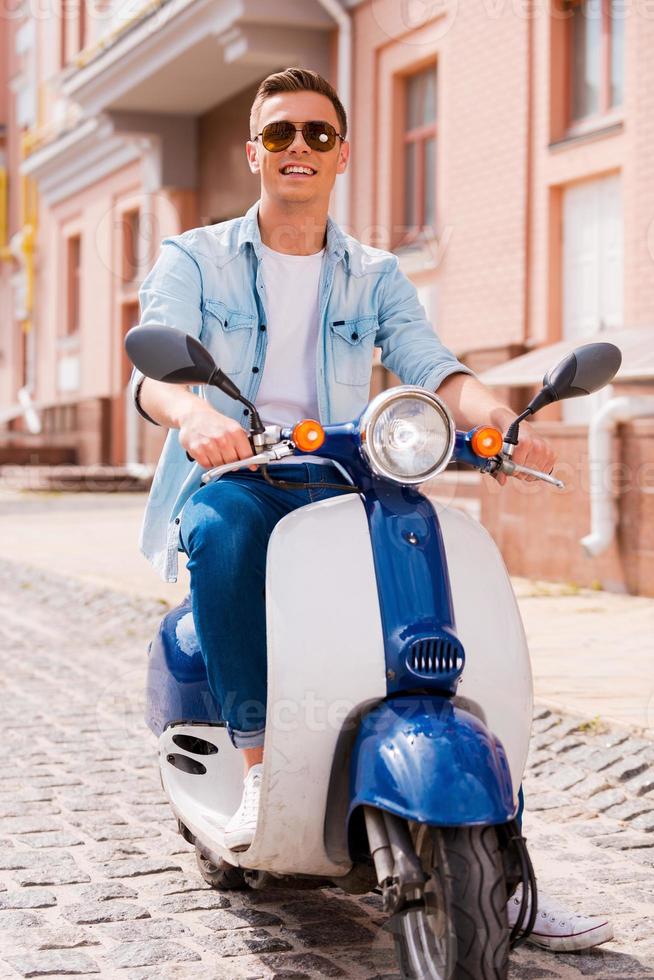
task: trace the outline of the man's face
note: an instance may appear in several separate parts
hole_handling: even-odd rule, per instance
[[[260,138],[255,142],[250,141],[245,145],[251,172],[261,174],[262,194],[280,203],[310,204],[320,202],[327,206],[336,175],[345,171],[349,154],[349,145],[337,138],[333,148],[325,152],[313,150],[305,142],[301,131],[297,131],[293,143],[286,149],[279,152],[271,152],[265,149]],[[278,121],[291,121],[299,128],[304,122],[318,120],[331,123],[338,134],[340,127],[336,111],[330,99],[321,94],[308,91],[289,93],[281,93],[266,100],[260,110],[257,132],[261,132],[266,124]],[[309,168],[312,174],[291,174],[284,172],[286,168],[294,165]]]

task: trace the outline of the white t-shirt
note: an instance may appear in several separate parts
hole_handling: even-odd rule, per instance
[[[319,419],[317,397],[316,368],[316,352],[319,330],[319,286],[324,250],[310,255],[290,255],[277,252],[264,245],[261,265],[267,320],[267,348],[264,369],[255,403],[264,424],[292,425],[304,418]]]

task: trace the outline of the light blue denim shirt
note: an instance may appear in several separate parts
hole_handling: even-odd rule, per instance
[[[329,219],[319,290],[319,336],[316,354],[316,374],[320,422],[328,425],[355,419],[368,403],[374,348],[380,347],[382,363],[406,384],[419,385],[434,392],[445,378],[455,372],[472,373],[440,342],[417,297],[416,289],[399,269],[397,256],[359,243]],[[141,325],[172,325],[199,338],[248,399],[255,402],[265,363],[267,342],[265,300],[261,269],[263,260],[256,201],[245,216],[164,239],[159,257],[140,288]],[[179,539],[179,516],[185,501],[201,486],[202,466],[188,460],[178,438],[178,430],[170,430],[157,467],[142,525],[140,547],[165,581],[176,582]],[[247,426],[242,406],[214,387],[200,391],[217,410]],[[148,419],[137,401],[143,375],[134,369],[131,385],[137,409]]]

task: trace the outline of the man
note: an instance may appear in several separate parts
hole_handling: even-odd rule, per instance
[[[463,429],[485,421],[505,430],[514,415],[439,342],[395,256],[366,246],[343,234],[328,216],[329,199],[337,175],[346,171],[350,151],[345,110],[332,87],[314,72],[290,68],[264,80],[252,105],[247,157],[251,171],[261,176],[261,198],[244,217],[164,240],[161,255],[141,288],[142,324],[169,324],[200,337],[220,366],[255,404],[265,423],[291,424],[306,416],[330,423],[356,418],[367,404],[374,347],[381,347],[382,361],[405,382],[438,391]],[[293,508],[339,492],[340,474],[328,460],[282,464],[285,482],[318,484],[316,490],[270,487],[260,473],[245,469],[199,489],[202,469],[251,457],[242,406],[211,387],[202,398],[187,389],[145,378],[134,372],[134,395],[144,417],[171,429],[154,481],[143,527],[142,548],[166,579],[174,581],[178,547],[187,552],[194,620],[212,691],[222,708],[232,743],[243,751],[245,774],[242,804],[224,829],[226,845],[241,850],[252,842],[256,825],[263,754],[266,696],[266,632],[263,594],[267,543],[275,524]],[[542,471],[551,471],[555,458],[551,447],[525,422],[514,459]],[[548,912],[545,931],[572,934],[584,932],[583,947],[609,938],[604,921],[585,919],[579,929],[574,918],[557,912],[555,930]]]

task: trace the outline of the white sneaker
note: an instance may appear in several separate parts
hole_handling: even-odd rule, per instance
[[[226,824],[224,830],[224,841],[226,846],[233,850],[245,850],[253,841],[256,829],[258,813],[263,763],[252,765],[245,778],[243,796],[239,808]]]
[[[569,952],[585,950],[610,941],[614,934],[611,922],[603,916],[585,916],[568,912],[564,910],[539,890],[538,895],[538,910],[534,929],[527,941],[541,948],[556,952]],[[509,926],[511,929],[518,918],[523,886],[519,885],[514,896],[510,899],[507,907]]]

